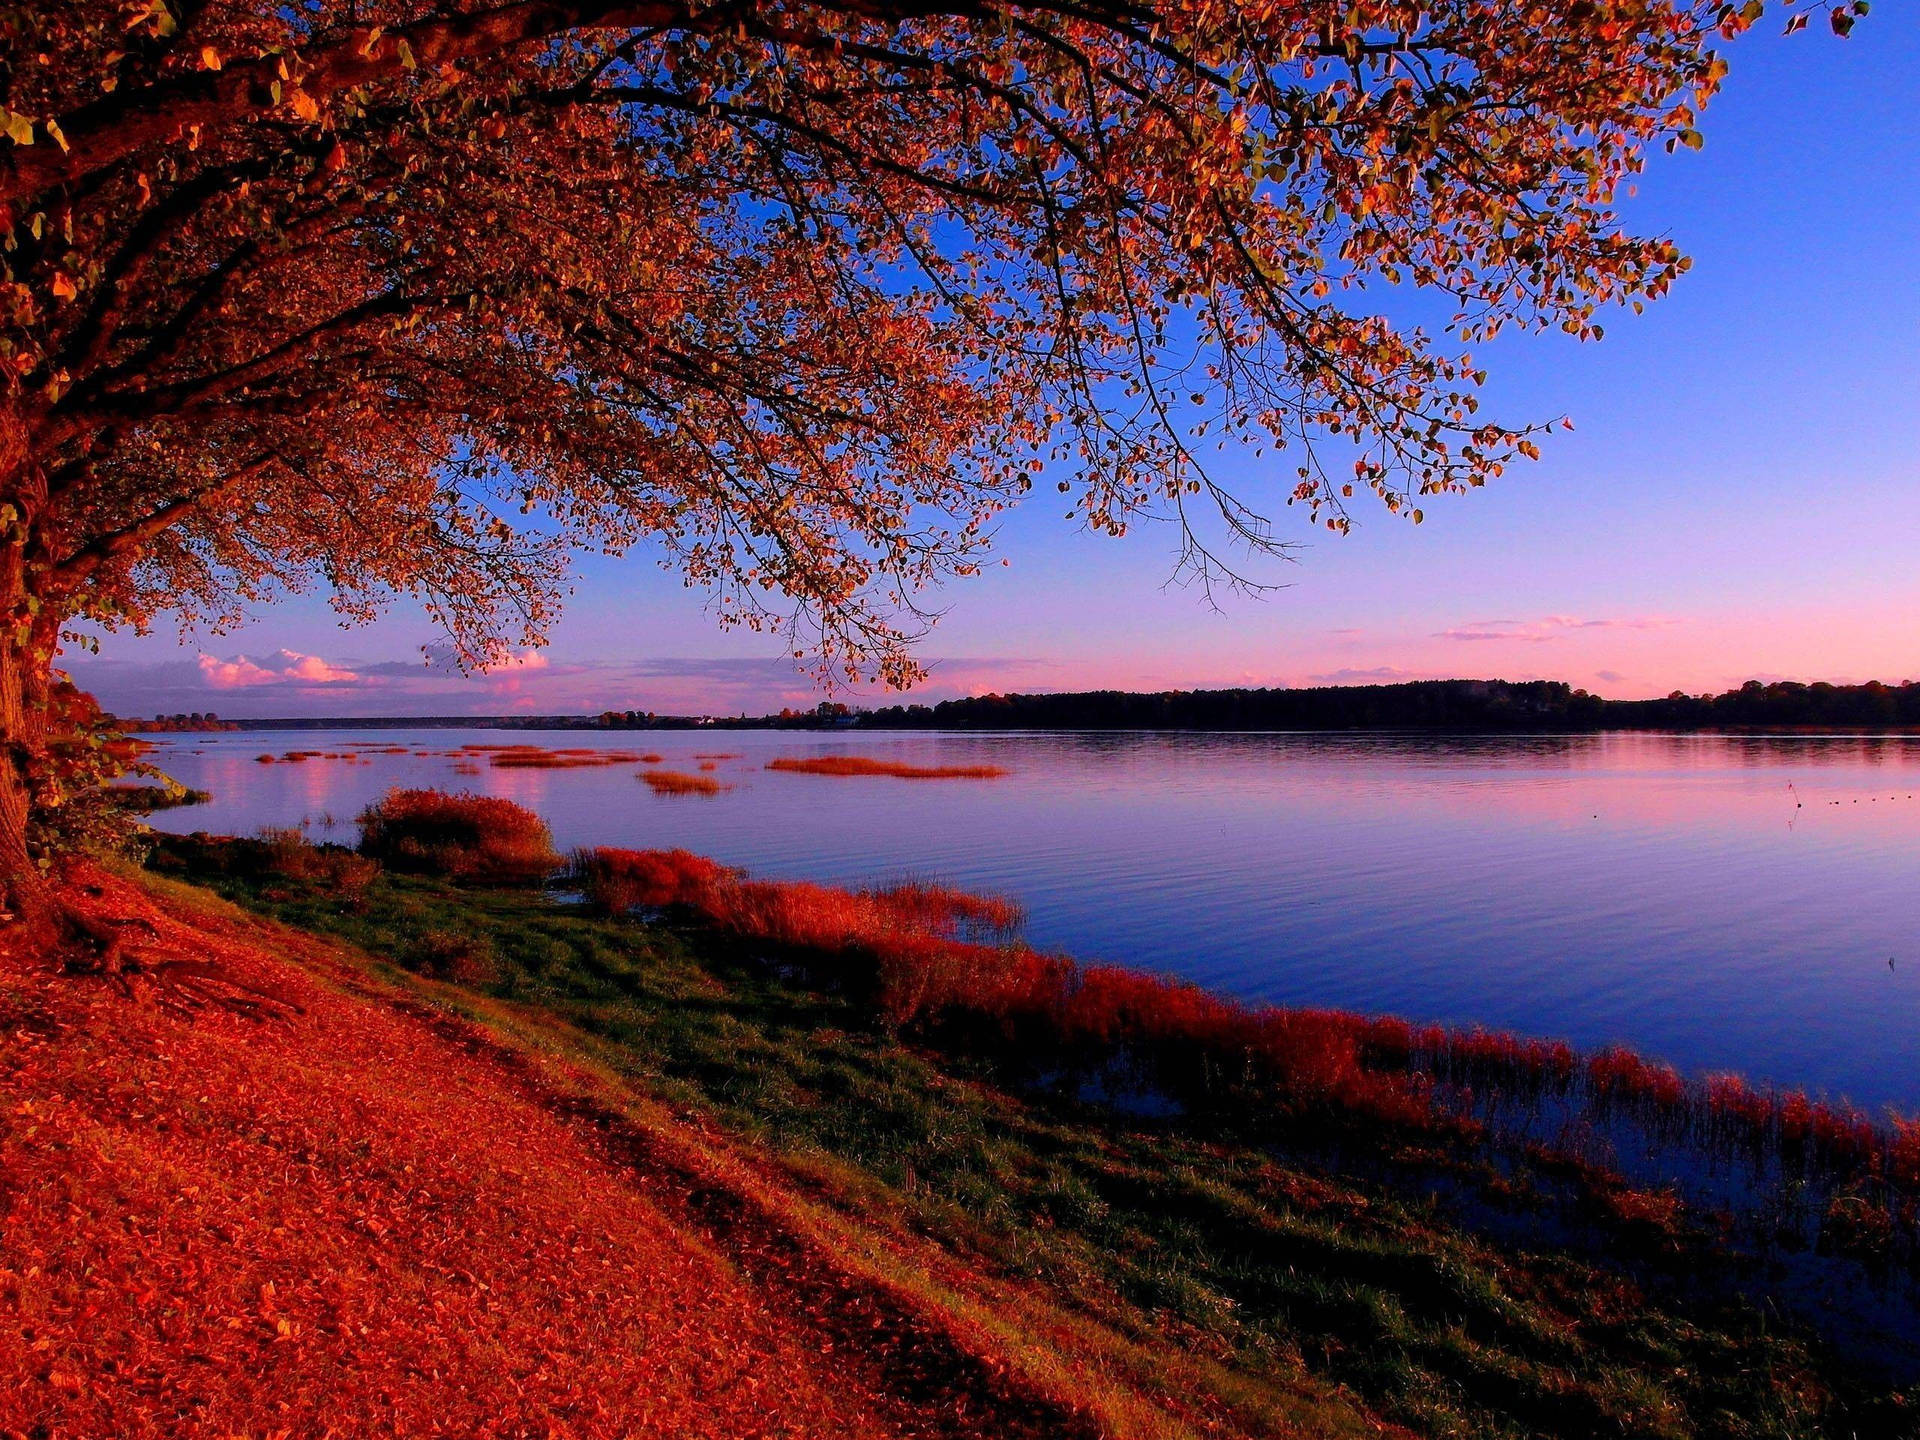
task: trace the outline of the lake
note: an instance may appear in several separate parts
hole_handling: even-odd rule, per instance
[[[1920,737],[1536,736],[655,732],[342,729],[158,736],[158,762],[181,782],[213,792],[212,804],[155,815],[159,828],[237,833],[306,821],[314,838],[352,839],[357,811],[392,785],[482,790],[528,804],[549,820],[559,845],[681,846],[770,877],[862,884],[914,876],[1012,895],[1027,906],[1033,945],[1173,973],[1250,1000],[1338,1007],[1562,1037],[1586,1048],[1618,1041],[1692,1071],[1728,1071],[1920,1113]],[[343,749],[354,741],[444,752],[465,743],[535,743],[645,751],[692,772],[698,755],[731,752],[711,773],[734,788],[713,797],[655,795],[632,767],[458,772],[442,752],[262,766],[257,754]],[[766,771],[768,759],[834,752],[927,764],[999,764],[1012,773],[994,781],[845,778]]]

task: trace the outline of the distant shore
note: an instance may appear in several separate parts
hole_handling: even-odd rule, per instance
[[[442,728],[591,731],[718,729],[1168,732],[1215,733],[1397,731],[1426,733],[1544,735],[1621,731],[1752,734],[1900,734],[1920,732],[1920,683],[1844,685],[1753,681],[1717,695],[1672,694],[1661,699],[1613,700],[1555,681],[1443,680],[1384,685],[1301,688],[987,695],[941,702],[859,709],[831,700],[809,710],[752,716],[686,715],[611,709],[588,714],[221,718],[178,715],[124,721],[140,733]]]

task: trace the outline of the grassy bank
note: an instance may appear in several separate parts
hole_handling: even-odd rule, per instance
[[[1333,1388],[1382,1421],[1425,1435],[1837,1436],[1914,1434],[1915,1392],[1874,1376],[1851,1354],[1780,1318],[1759,1277],[1724,1255],[1709,1229],[1653,1197],[1588,1185],[1563,1155],[1497,1156],[1468,1131],[1414,1123],[1381,1104],[1171,1105],[1163,1092],[1114,1093],[964,1027],[916,1027],[876,1002],[873,977],[810,946],[768,939],[775,922],[726,928],[682,903],[666,919],[603,915],[533,887],[458,886],[438,878],[367,871],[340,852],[302,852],[280,843],[163,841],[153,864],[290,924],[348,941],[550,1033],[638,1089],[745,1139],[821,1200],[877,1228],[932,1238],[958,1263],[1045,1296],[1150,1352],[1174,1350],[1205,1362],[1225,1429],[1259,1433],[1280,1424],[1302,1394]],[[747,893],[732,902],[771,915],[775,897]],[[869,903],[863,914],[904,913],[905,901]],[[909,903],[922,913],[944,904],[921,893]]]

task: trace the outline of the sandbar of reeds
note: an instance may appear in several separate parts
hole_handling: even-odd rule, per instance
[[[767,770],[829,776],[852,777],[870,776],[909,779],[988,779],[1002,777],[1008,773],[1004,768],[990,765],[947,765],[925,766],[860,756],[822,756],[818,757],[782,757],[767,763]]]
[[[639,778],[657,794],[672,795],[715,795],[732,787],[707,776],[673,771],[649,769],[639,772]]]

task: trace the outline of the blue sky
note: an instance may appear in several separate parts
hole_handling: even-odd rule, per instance
[[[1845,43],[1815,32],[1782,39],[1776,21],[1728,48],[1733,73],[1704,118],[1705,150],[1653,157],[1626,212],[1641,230],[1672,235],[1695,262],[1673,293],[1642,316],[1613,317],[1603,343],[1509,336],[1479,352],[1491,375],[1486,408],[1506,421],[1571,416],[1577,429],[1549,441],[1543,458],[1468,496],[1428,503],[1421,528],[1360,510],[1353,536],[1316,536],[1301,523],[1298,562],[1267,568],[1287,588],[1210,611],[1195,591],[1169,586],[1174,537],[1150,524],[1119,541],[1078,531],[1045,483],[1000,529],[1001,566],[943,592],[944,618],[924,649],[935,671],[924,698],[990,690],[1330,683],[1451,675],[1562,678],[1614,696],[1717,689],[1751,677],[1920,679],[1920,152],[1911,77],[1920,67],[1920,17],[1909,5],[1876,12]],[[728,713],[817,700],[773,638],[719,633],[695,596],[640,555],[580,564],[576,595],[549,648],[502,673],[469,679],[419,661],[437,633],[405,605],[373,626],[343,631],[318,596],[279,603],[231,635],[108,636],[98,657],[71,656],[73,674],[119,713],[209,709],[232,716],[644,709]],[[1283,483],[1245,455],[1226,470],[1248,496],[1272,495]]]

